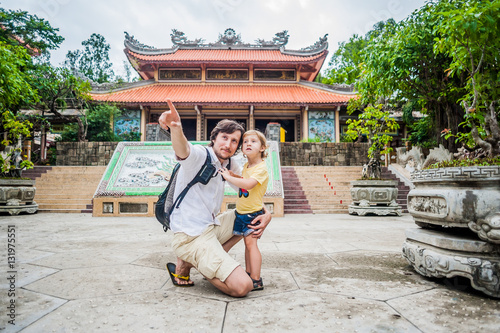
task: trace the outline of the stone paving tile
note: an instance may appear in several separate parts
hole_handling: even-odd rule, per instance
[[[277,294],[281,294],[292,291],[297,290],[298,287],[294,279],[290,273],[283,274],[283,272],[271,270],[262,270],[262,277],[264,285],[264,290],[250,292],[246,298],[251,298],[262,297]],[[173,291],[179,293],[230,302],[239,301],[240,299],[228,296],[222,293],[207,281],[202,278],[204,277],[193,269],[191,277],[196,286],[187,288],[174,287],[170,281],[165,287],[170,291]]]
[[[17,265],[16,270],[16,287],[22,287],[53,274],[60,270],[38,266],[22,263]],[[2,283],[0,285],[0,289],[8,289],[8,283],[7,279],[2,279]]]
[[[112,248],[113,249],[105,248],[103,249],[98,247],[92,249],[72,251],[68,251],[61,253],[57,253],[31,262],[32,264],[59,269],[73,269],[87,267],[106,266],[110,265],[125,264],[129,263],[139,258],[143,253],[135,249],[129,249],[125,251],[120,249]]]
[[[300,288],[313,291],[339,294],[372,299],[385,300],[434,288],[435,285],[420,278],[416,279],[416,275],[410,271],[406,262],[400,254],[390,253],[378,253],[357,251],[355,252],[328,254],[335,264],[317,263],[314,273],[308,269],[292,272]]]
[[[1,314],[0,323],[0,332],[17,332],[43,317],[49,314],[67,302],[66,300],[27,290],[18,287],[16,291],[15,317],[14,326],[7,321],[13,320],[8,316],[9,312],[7,308],[8,306],[9,298],[2,296],[6,295],[6,290],[0,289],[1,296],[0,299]],[[45,332],[41,330],[37,332]]]
[[[150,331],[169,332],[221,332],[223,326],[226,304],[225,302],[173,292],[157,290],[157,291],[118,295],[110,297],[94,297],[86,299],[71,301],[53,312],[50,317],[43,318],[24,330],[23,333],[56,332],[142,332]]]
[[[169,278],[165,270],[154,269],[132,265],[113,265],[109,266],[92,267],[75,269],[66,269],[30,284],[25,287],[26,289],[70,300],[77,299],[136,292],[155,290],[160,288],[166,283]]]
[[[224,326],[224,332],[358,332],[421,332],[414,325],[402,317],[384,302],[380,302],[362,299],[356,299],[325,293],[319,293],[301,290],[286,293],[246,299],[229,303]]]
[[[493,299],[473,291],[464,291],[441,289],[435,289],[427,291],[387,301],[387,303],[409,320],[425,332],[439,333],[462,332],[478,333],[489,332],[498,332],[500,327],[500,303],[497,299]]]

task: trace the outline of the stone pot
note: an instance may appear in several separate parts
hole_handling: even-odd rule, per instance
[[[351,181],[351,195],[353,203],[348,208],[350,214],[367,215],[365,214],[387,215],[392,214],[401,215],[401,208],[396,201],[398,193],[398,182],[393,180],[358,180],[354,181]]]
[[[38,210],[38,206],[34,200],[36,190],[34,180],[10,179],[0,179],[0,212],[7,212],[11,215],[16,215],[22,212],[34,213]]]
[[[417,225],[425,228],[441,226],[448,227],[468,228],[478,234],[480,239],[500,245],[500,166],[476,166],[474,167],[457,167],[421,170],[412,173],[412,181],[415,187],[408,193],[408,211],[413,217]]]

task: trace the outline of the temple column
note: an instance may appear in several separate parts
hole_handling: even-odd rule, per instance
[[[140,131],[141,135],[140,140],[142,142],[146,140],[146,135],[147,129],[146,131],[146,126],[147,120],[146,122],[147,117],[147,113],[145,107],[144,109],[142,105],[140,105],[141,116],[140,119]]]
[[[252,105],[250,105],[249,110],[248,128],[248,130],[252,130],[255,129],[254,111],[254,106]]]
[[[204,127],[203,120],[204,117],[203,117],[201,109],[201,106],[195,105],[194,107],[196,111],[197,116],[196,125],[196,141],[203,141],[203,125]]]
[[[335,142],[340,142],[340,105],[336,108],[338,109],[335,111]]]
[[[298,138],[299,142],[301,140],[307,140],[308,138],[308,114],[308,106],[304,106],[306,107],[301,107],[301,111],[302,127],[302,137]]]

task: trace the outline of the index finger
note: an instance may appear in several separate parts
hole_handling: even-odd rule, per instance
[[[171,100],[172,99],[168,99],[166,100],[170,110],[172,113],[176,112],[174,113],[178,114],[176,108],[173,104]]]

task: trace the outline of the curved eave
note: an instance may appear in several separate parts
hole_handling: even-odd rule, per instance
[[[299,84],[198,84],[175,84],[155,83],[146,86],[105,93],[91,92],[92,99],[97,102],[109,102],[127,105],[165,105],[167,97],[179,105],[248,105],[263,106],[267,105],[278,106],[319,106],[346,105],[350,99],[357,98],[357,94],[329,91]]]

